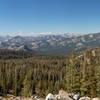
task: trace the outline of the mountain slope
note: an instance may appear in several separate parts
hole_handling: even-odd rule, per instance
[[[40,52],[42,52],[46,54],[50,54],[54,55],[52,54],[59,55],[69,55],[72,51],[73,50],[79,53],[80,53],[85,50],[97,47],[100,47],[100,33],[88,34],[84,35],[70,34],[64,33],[66,34],[52,34],[46,35],[42,34],[44,35],[32,36],[33,37],[29,36],[17,36],[9,38],[3,41],[1,41],[2,39],[0,38],[0,49],[4,49],[17,50],[17,51],[20,50],[30,51],[34,50]]]

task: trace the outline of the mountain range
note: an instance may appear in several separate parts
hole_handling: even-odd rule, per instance
[[[19,51],[17,50],[33,51],[42,52],[40,53],[55,55],[69,55],[73,50],[78,53],[80,53],[85,50],[90,49],[97,47],[100,47],[100,33],[84,34],[84,35],[68,33],[63,33],[65,34],[42,34],[35,36],[0,36],[0,49],[5,49],[14,50]]]

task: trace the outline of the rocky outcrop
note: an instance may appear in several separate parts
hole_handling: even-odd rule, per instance
[[[82,97],[78,100],[90,100],[90,98],[88,97]]]
[[[78,94],[68,93],[66,91],[60,90],[59,93],[54,95],[51,93],[48,94],[45,99],[43,98],[41,98],[38,96],[24,97],[22,97],[18,96],[20,97],[16,96],[18,97],[8,94],[7,95],[6,97],[0,96],[0,100],[100,100],[100,98],[99,97],[93,98],[88,97],[84,96],[85,97],[80,97]]]
[[[54,95],[50,93],[47,95],[45,100],[74,100],[70,98],[68,93],[66,91],[60,90],[58,94],[56,95]]]
[[[60,100],[72,100],[69,96],[69,95],[66,91],[60,90],[58,96]]]
[[[92,100],[100,100],[100,98],[92,98]]]
[[[46,97],[46,99],[44,100],[57,100],[53,94],[49,93]]]
[[[75,100],[79,100],[80,96],[77,94],[75,94],[72,98]]]

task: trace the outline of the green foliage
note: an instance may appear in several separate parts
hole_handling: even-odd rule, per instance
[[[24,96],[28,97],[32,95],[32,91],[31,82],[26,74],[24,81],[23,82],[23,87],[21,92],[22,96]]]
[[[4,94],[4,95],[8,93],[11,94],[18,96],[19,95],[25,96],[27,97],[35,94],[40,96],[44,96],[50,92],[58,92],[59,90],[60,89],[64,87],[62,86],[61,85],[63,80],[66,75],[66,67],[65,58],[51,57],[45,56],[41,56],[36,58],[20,59],[16,59],[4,60],[0,60],[0,93]]]
[[[81,95],[82,96],[86,96],[95,97],[100,95],[100,69],[99,58],[98,60],[97,56],[95,56],[89,51],[85,53],[80,57],[75,57],[75,56],[73,53],[71,57],[70,56],[67,62],[67,71],[66,82],[67,90],[68,92],[77,94],[77,93]]]
[[[75,56],[75,55],[73,52],[71,56],[67,58],[50,56],[41,56],[30,58],[24,59],[26,58],[20,59],[13,59],[5,60],[1,59],[0,62],[0,93],[4,94],[5,95],[8,93],[18,96],[19,95],[25,96],[27,97],[33,95],[38,95],[42,97],[48,94],[49,93],[58,93],[58,92],[60,89],[67,90],[67,92],[72,93],[79,94],[82,96],[86,96],[95,97],[100,95],[100,57],[99,57],[92,55],[92,53],[88,51],[87,53],[82,53],[84,54],[80,57]]]
[[[80,91],[80,67],[77,59],[76,58],[75,54],[73,52],[72,55],[69,59],[68,61],[67,72],[67,80],[66,78],[67,86],[67,91],[73,93],[79,93]]]

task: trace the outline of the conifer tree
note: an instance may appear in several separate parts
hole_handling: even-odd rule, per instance
[[[38,81],[38,82],[36,86],[35,91],[37,95],[43,95],[41,94],[42,92],[42,80]]]
[[[96,94],[97,85],[96,87],[97,82],[96,75],[96,69],[94,56],[93,58],[91,54],[90,59],[90,66],[88,66],[89,68],[89,79],[88,79],[90,83],[89,87],[90,85],[90,96],[92,97],[96,97],[97,95],[96,96],[97,92]]]
[[[21,91],[22,96],[24,96],[28,97],[32,95],[32,89],[30,81],[27,75],[26,75],[24,80],[23,83],[22,93]]]
[[[96,68],[94,64],[95,64],[95,60],[93,56],[88,52],[87,58],[85,55],[84,59],[84,63],[83,61],[81,72],[82,71],[81,86],[81,95],[84,96],[86,95],[92,97],[96,97],[96,88],[97,90],[96,83],[97,83],[96,79],[97,81],[96,76],[96,71],[95,73],[96,69],[94,68]]]
[[[96,70],[97,75],[96,73],[97,84],[96,82],[97,90],[96,88],[97,96],[99,96],[100,94],[100,66],[96,66],[98,67]]]
[[[81,96],[90,96],[89,93],[90,95],[90,90],[89,86],[90,88],[89,77],[89,71],[87,61],[87,59],[84,55],[84,59],[80,62],[82,63],[81,66],[81,85],[80,89],[81,93]]]
[[[73,52],[71,57],[69,58],[67,68],[67,76],[66,80],[67,84],[67,91],[73,93],[71,92],[75,93],[79,93],[80,91],[80,67],[77,59],[76,58],[75,54],[73,53],[75,52]]]

